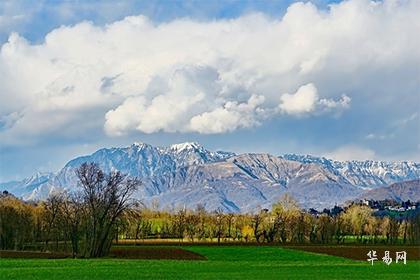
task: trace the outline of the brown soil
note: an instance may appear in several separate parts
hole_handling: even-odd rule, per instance
[[[183,260],[207,260],[204,256],[193,252],[178,248],[174,247],[144,247],[120,248],[112,248],[110,253],[107,257],[113,258],[126,259],[160,259]],[[22,258],[45,259],[57,259],[70,258],[71,255],[63,253],[40,252],[30,251],[20,251],[4,250],[0,250],[0,258]]]
[[[19,251],[5,250],[1,250],[0,253],[0,258],[26,258],[47,259],[60,259],[72,257],[69,254],[61,253],[41,252],[29,251]]]
[[[126,259],[160,259],[183,260],[206,260],[205,257],[197,253],[174,247],[138,247],[130,248],[124,247],[126,248],[112,248],[109,257],[121,258]]]
[[[396,252],[406,251],[407,255],[407,260],[420,260],[420,246],[377,246],[373,245],[371,246],[367,245],[363,246],[321,246],[311,245],[309,246],[285,246],[285,248],[292,249],[300,250],[310,252],[326,254],[336,256],[347,258],[355,260],[367,260],[368,258],[367,253],[371,250],[376,251],[378,260],[381,260],[384,255],[384,251],[390,251],[390,256],[395,262],[395,256]]]

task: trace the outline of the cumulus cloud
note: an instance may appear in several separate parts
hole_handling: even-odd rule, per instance
[[[195,116],[190,120],[189,130],[204,133],[220,133],[228,131],[233,131],[239,128],[245,128],[259,125],[259,120],[263,119],[266,114],[264,109],[260,107],[264,102],[264,96],[252,95],[247,102],[240,103],[233,101],[226,102],[222,108],[217,108],[212,111],[203,113]]]
[[[264,109],[260,107],[264,102],[264,96],[256,95],[251,95],[248,100],[240,101],[237,96],[227,96],[220,78],[218,71],[210,67],[189,66],[175,69],[153,79],[142,95],[128,98],[119,107],[106,113],[105,128],[109,135],[121,135],[128,131],[135,129],[147,133],[154,133],[159,131],[174,132],[197,132],[205,134],[226,132],[259,124],[259,120],[264,119]]]
[[[317,112],[327,111],[334,110],[346,109],[350,107],[351,98],[344,94],[342,96],[339,100],[327,99],[320,99],[318,93],[317,89],[313,83],[309,83],[300,87],[294,94],[283,94],[280,98],[280,102],[279,107],[282,112],[293,115],[299,115],[316,111]]]
[[[318,100],[318,96],[316,87],[312,84],[302,85],[294,94],[289,94],[287,93],[281,96],[280,109],[284,111],[289,114],[293,114],[308,113],[315,109],[315,105]]]
[[[227,20],[203,21],[183,19],[157,24],[142,16],[132,16],[104,26],[97,26],[87,21],[71,26],[63,26],[50,32],[40,44],[32,43],[14,32],[0,49],[0,118],[5,119],[18,111],[20,120],[6,123],[0,133],[3,142],[11,143],[25,137],[32,139],[50,134],[84,134],[94,127],[103,129],[110,135],[122,135],[135,131],[148,133],[173,132],[220,133],[257,126],[269,119],[306,114],[315,117],[322,113],[334,113],[349,109],[354,100],[369,100],[372,106],[390,104],[399,99],[395,92],[406,94],[405,102],[412,103],[413,83],[419,85],[418,65],[420,61],[420,42],[417,37],[420,24],[417,18],[420,7],[418,1],[393,1],[375,2],[364,0],[352,0],[332,5],[329,10],[320,10],[310,3],[295,3],[289,7],[283,18],[273,19],[258,13]],[[393,82],[389,75],[398,77]]]
[[[320,99],[318,102],[321,107],[325,110],[342,109],[346,109],[350,107],[351,98],[345,94],[343,94],[340,99],[336,100],[328,99]]]

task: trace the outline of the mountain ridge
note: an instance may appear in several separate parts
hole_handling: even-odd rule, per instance
[[[28,180],[0,184],[0,189],[11,189],[14,194],[28,200],[44,199],[52,192],[65,190],[74,191],[77,187],[76,168],[84,162],[96,162],[106,172],[117,170],[142,179],[143,185],[136,194],[147,206],[158,202],[161,208],[171,208],[184,207],[195,208],[197,204],[202,204],[209,210],[221,209],[230,212],[253,211],[258,208],[268,208],[285,193],[289,193],[305,208],[311,207],[318,208],[329,207],[361,196],[364,192],[398,182],[420,179],[420,164],[411,162],[350,161],[342,162],[319,157],[290,154],[278,156],[268,154],[246,153],[242,154],[220,151],[212,152],[196,142],[190,142],[175,144],[165,147],[157,147],[141,142],[137,142],[127,147],[102,148],[89,155],[77,157],[71,160],[56,174],[50,174],[35,184],[28,184]]]
[[[398,202],[403,202],[409,200],[414,201],[412,202],[420,201],[420,191],[419,193],[420,185],[420,179],[416,179],[418,180],[414,180],[399,182],[397,182],[385,187],[382,187],[368,191],[361,196],[361,199],[365,199],[380,200],[390,199],[394,200]]]

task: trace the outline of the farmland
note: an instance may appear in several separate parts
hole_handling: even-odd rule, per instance
[[[123,255],[97,259],[28,259],[0,258],[0,279],[108,279],[285,279],[417,279],[420,272],[420,260],[411,260],[409,253],[407,265],[392,263],[389,267],[379,260],[372,266],[365,260],[358,261],[344,258],[292,249],[287,249],[274,246],[211,246],[198,245],[194,246],[172,247],[176,249],[183,249],[204,257],[200,260],[170,260],[122,259]],[[162,246],[146,246],[147,250],[162,250]],[[116,251],[133,250],[133,247],[116,247]],[[378,256],[381,257],[382,251],[378,251]],[[366,252],[371,249],[366,246]]]

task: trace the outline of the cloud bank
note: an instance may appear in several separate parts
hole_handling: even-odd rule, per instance
[[[104,130],[109,136],[118,136],[133,132],[153,133],[160,132],[193,132],[205,134],[222,133],[258,126],[269,120],[277,118],[315,118],[322,114],[337,115],[354,109],[353,100],[368,101],[374,106],[388,106],[400,98],[399,93],[407,94],[406,101],[415,100],[413,92],[419,84],[420,42],[417,38],[420,24],[417,19],[420,6],[419,1],[393,1],[375,2],[363,0],[351,0],[332,5],[329,10],[321,10],[310,3],[293,3],[282,18],[270,18],[262,14],[252,14],[233,19],[201,22],[186,18],[158,24],[152,22],[143,16],[132,16],[104,26],[97,26],[88,21],[71,26],[63,26],[50,32],[41,44],[34,44],[14,32],[0,49],[0,136],[4,143],[20,143],[53,134],[74,137],[96,129]],[[383,80],[390,76],[397,77],[389,88]]]

